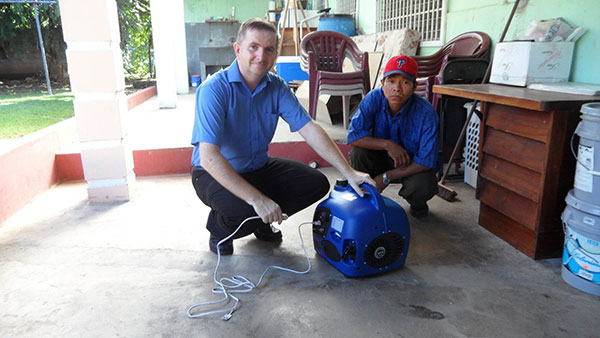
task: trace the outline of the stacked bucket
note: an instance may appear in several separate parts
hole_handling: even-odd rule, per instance
[[[600,296],[600,101],[583,105],[581,109],[581,120],[575,131],[580,139],[577,154],[577,161],[574,188],[568,194],[566,198],[567,206],[561,216],[565,233],[565,240],[563,254],[562,278],[570,285],[585,292]]]

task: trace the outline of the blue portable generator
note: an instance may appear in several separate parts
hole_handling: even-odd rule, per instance
[[[319,203],[315,211],[313,222],[313,236],[314,248],[323,258],[348,277],[354,277],[372,275],[395,269],[404,265],[409,247],[410,231],[408,220],[405,212],[402,207],[387,197],[382,197],[375,187],[364,183],[363,187],[367,190],[362,198],[348,184],[347,180],[338,179],[334,188],[327,199]]]

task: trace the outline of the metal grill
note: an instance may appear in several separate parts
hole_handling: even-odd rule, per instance
[[[356,0],[338,0],[336,3],[336,13],[339,14],[352,14],[355,12],[356,4]]]
[[[376,0],[377,19],[376,26],[378,32],[407,28],[415,30],[421,33],[421,46],[431,46],[442,45],[444,38],[444,29],[447,0]]]

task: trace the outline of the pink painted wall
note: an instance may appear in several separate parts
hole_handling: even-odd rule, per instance
[[[59,149],[61,144],[68,135],[74,136],[73,120],[67,120],[23,138],[22,142],[18,145],[0,155],[0,223],[25,205],[38,194],[44,191],[56,183],[58,174],[55,159],[55,154]]]

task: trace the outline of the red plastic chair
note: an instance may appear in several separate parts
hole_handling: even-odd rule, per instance
[[[419,67],[415,92],[425,98],[435,106],[437,103],[432,90],[434,84],[439,84],[441,79],[441,75],[445,65],[448,61],[461,58],[482,58],[488,60],[490,51],[491,41],[490,37],[486,33],[478,31],[473,31],[461,34],[451,40],[435,53],[427,56],[416,56],[412,57],[417,61]]]
[[[301,66],[309,75],[309,114],[315,120],[319,94],[327,94],[335,96],[343,96],[343,105],[344,127],[348,129],[349,115],[349,103],[351,95],[359,94],[366,95],[370,89],[370,81],[368,61],[368,53],[360,51],[351,38],[339,32],[325,30],[312,32],[304,37],[301,43]],[[345,58],[351,59],[355,72],[341,72]]]

